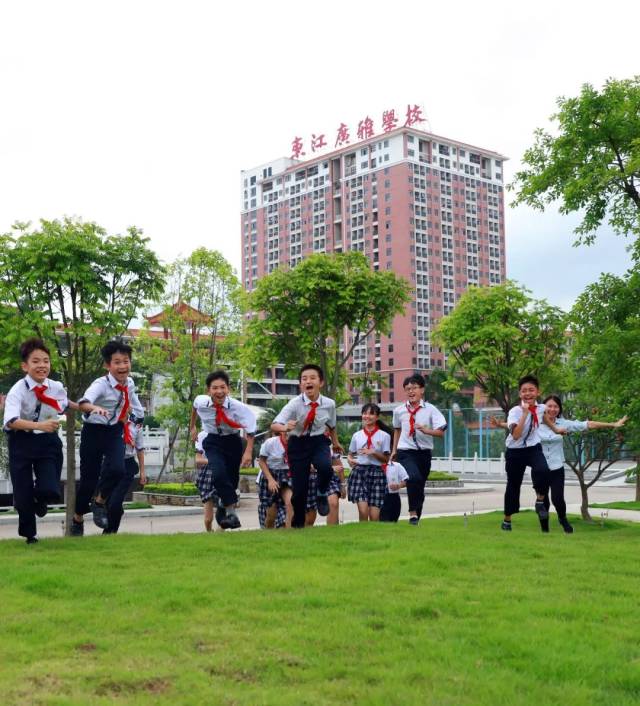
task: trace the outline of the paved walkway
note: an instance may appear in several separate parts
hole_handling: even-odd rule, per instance
[[[183,532],[190,533],[203,531],[202,508],[189,508],[162,506],[147,510],[127,510],[121,526],[121,532],[141,534],[170,534]],[[503,509],[504,484],[498,483],[487,485],[468,483],[465,489],[472,492],[460,493],[427,493],[424,518],[487,512]],[[601,503],[634,499],[635,491],[632,486],[599,484],[591,488],[589,495],[592,502]],[[256,495],[243,495],[238,512],[244,529],[258,529],[257,500]],[[44,520],[38,520],[38,530],[40,538],[62,536],[64,516],[60,514],[50,514]],[[607,513],[608,519],[623,519],[640,522],[640,512],[593,508],[592,517],[599,520],[602,513]],[[0,515],[0,539],[17,538],[17,516]],[[579,514],[580,502],[580,492],[578,486],[566,486],[565,493],[569,514]],[[357,510],[355,505],[346,501],[340,501],[340,522],[345,523],[357,521]],[[533,509],[533,489],[529,486],[523,486],[522,493],[523,509],[529,507]],[[88,515],[85,528],[88,535],[98,534],[102,531],[94,526]],[[407,516],[407,504],[406,495],[402,495],[402,515]],[[324,518],[318,517],[317,525],[325,524]]]

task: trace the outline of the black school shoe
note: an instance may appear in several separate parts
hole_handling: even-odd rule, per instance
[[[323,516],[327,516],[329,513],[329,505],[328,498],[327,494],[317,494],[316,498],[317,506],[317,511],[319,515]]]
[[[417,526],[419,524],[420,518],[416,516],[413,516],[409,518],[409,524],[413,526]]]
[[[101,529],[108,529],[108,519],[106,506],[93,501],[91,505],[91,511],[93,515],[93,520],[95,525]]]
[[[512,523],[509,521],[505,521],[503,520],[501,524],[501,529],[504,531],[512,531]]]
[[[43,500],[35,500],[35,513],[38,517],[42,518],[46,515],[48,511],[47,502]]]
[[[536,501],[535,506],[535,511],[538,515],[540,520],[548,520],[549,516],[549,513],[543,501]]]
[[[70,528],[70,536],[78,537],[82,537],[84,534],[84,522],[78,522],[73,518]]]
[[[34,536],[26,539],[26,544],[30,545],[33,544],[37,544],[39,541],[37,537],[35,536]]]
[[[565,533],[570,534],[574,532],[574,528],[572,526],[568,521],[566,517],[563,518],[558,520],[561,526],[562,526]]]
[[[235,511],[231,509],[227,510],[225,508],[225,516],[219,524],[224,529],[237,529],[241,527],[241,523],[238,516]]]

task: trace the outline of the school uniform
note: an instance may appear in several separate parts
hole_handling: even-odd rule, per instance
[[[314,466],[317,472],[317,495],[327,495],[333,472],[331,461],[331,440],[325,434],[327,428],[334,429],[336,425],[336,411],[335,402],[329,398],[321,395],[314,403],[304,393],[289,401],[276,417],[274,423],[286,425],[290,420],[296,420],[296,427],[288,433],[288,458],[292,475],[293,487],[292,503],[294,512],[292,526],[300,528],[304,527],[308,493],[310,466]]]
[[[28,375],[12,386],[5,400],[3,428],[8,435],[9,468],[13,489],[13,502],[19,518],[18,534],[28,539],[36,536],[36,508],[41,516],[46,510],[46,504],[60,502],[59,485],[63,461],[62,444],[57,432],[27,431],[10,429],[8,425],[20,419],[36,422],[58,419],[58,415],[65,411],[68,405],[67,393],[61,383],[47,378],[40,384]]]
[[[410,512],[415,511],[419,519],[422,512],[425,496],[425,485],[430,472],[434,437],[417,429],[417,425],[424,425],[433,430],[443,430],[447,429],[447,423],[441,412],[432,404],[421,400],[417,408],[412,408],[408,402],[396,408],[393,413],[393,429],[400,429],[400,436],[397,448],[397,461],[404,466],[409,477],[406,486]]]
[[[265,462],[271,474],[281,488],[293,486],[288,464],[287,449],[287,442],[283,440],[281,436],[274,436],[264,441],[261,445],[259,455]],[[259,500],[258,509],[259,526],[264,529],[266,525],[267,510],[275,504],[277,509],[276,528],[286,525],[286,506],[279,492],[273,493],[269,490],[267,478],[261,469],[256,480]]]
[[[196,476],[195,483],[200,495],[201,500],[203,504],[209,501],[213,501],[214,507],[218,505],[219,499],[214,487],[213,478],[213,472],[211,467],[208,463],[199,469]],[[201,431],[198,435],[195,444],[196,451],[206,457],[203,446],[203,442],[209,432]]]
[[[540,424],[539,431],[543,453],[547,462],[548,470],[540,469],[532,470],[532,481],[534,488],[539,495],[545,495],[545,507],[549,510],[549,490],[560,521],[566,518],[566,503],[564,497],[565,472],[564,467],[564,437],[552,431],[545,423]],[[588,421],[567,420],[559,416],[555,422],[555,426],[566,430],[570,433],[576,432],[581,433],[588,431]]]
[[[77,494],[75,512],[81,516],[89,511],[92,497],[96,494],[108,499],[125,474],[125,452],[124,425],[132,414],[137,419],[143,420],[144,411],[137,396],[134,383],[131,377],[122,385],[109,373],[93,381],[78,403],[89,403],[103,408],[108,412],[107,416],[94,413],[84,413],[80,444],[80,482]],[[117,513],[117,509],[110,499],[106,502],[108,515],[113,509],[113,518]]]
[[[348,498],[351,503],[365,502],[374,507],[381,507],[383,502],[387,483],[383,468],[384,462],[371,456],[359,453],[362,448],[371,448],[382,454],[388,454],[390,450],[390,435],[382,430],[376,427],[372,435],[363,429],[355,433],[352,437],[349,448],[350,453],[356,458],[356,465],[351,471],[348,481]]]
[[[105,533],[117,533],[124,512],[123,505],[124,500],[133,480],[139,473],[139,467],[137,461],[137,452],[145,450],[142,425],[129,420],[127,437],[125,443],[125,470],[123,476],[112,492],[110,506],[108,514],[109,523]]]
[[[216,405],[209,395],[200,395],[195,398],[193,406],[201,420],[203,431],[208,432],[202,443],[203,450],[211,470],[214,487],[222,505],[227,508],[237,504],[237,491],[241,461],[243,453],[243,445],[240,433],[242,428],[248,436],[256,433],[256,418],[252,411],[243,403],[227,396],[221,405]]]
[[[390,462],[386,467],[385,473],[387,486],[386,485],[384,500],[380,514],[380,521],[387,522],[397,522],[400,515],[401,509],[400,488],[392,490],[389,486],[392,484],[400,484],[408,480],[409,476],[405,468],[399,462]]]
[[[508,413],[507,424],[510,432],[506,439],[505,468],[507,476],[507,483],[504,499],[504,513],[507,517],[520,511],[520,491],[523,478],[527,467],[531,467],[532,474],[540,472],[544,473],[548,472],[548,466],[542,450],[540,429],[545,411],[545,404],[536,404],[535,414],[529,414],[521,435],[518,439],[514,439],[511,432],[514,426],[518,424],[524,412],[521,405],[513,407]]]

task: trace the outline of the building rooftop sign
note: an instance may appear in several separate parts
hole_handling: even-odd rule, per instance
[[[311,137],[305,141],[300,135],[293,138],[291,146],[292,151],[291,158],[299,160],[307,155],[307,148],[312,153],[316,153],[327,147],[334,149],[350,144],[351,140],[351,133],[350,128],[346,123],[341,122],[335,133],[335,141],[332,146],[326,139],[333,141],[333,134],[329,139],[326,133],[312,133]],[[395,109],[383,111],[378,132],[373,119],[368,116],[359,121],[355,135],[358,142],[372,137],[377,134],[386,134],[401,126],[400,122],[401,118],[396,115]],[[422,107],[416,104],[412,106],[408,103],[402,127],[410,127],[418,123],[425,122]]]

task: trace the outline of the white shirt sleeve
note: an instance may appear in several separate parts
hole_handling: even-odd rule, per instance
[[[9,392],[5,400],[4,411],[4,419],[3,423],[5,431],[9,429],[8,424],[20,418],[21,410],[21,398],[16,385],[14,385]],[[24,382],[21,379],[20,383],[24,386]]]
[[[293,419],[294,420],[297,418],[296,413],[296,409],[299,399],[298,397],[295,397],[286,404],[280,412],[275,418],[273,423],[281,424],[285,425],[289,421]]]
[[[431,416],[432,428],[435,430],[446,429],[448,424],[444,416],[439,409],[432,405],[431,406]]]
[[[89,402],[91,404],[95,404],[96,400],[99,399],[103,392],[104,380],[103,378],[99,378],[94,381],[91,384],[87,389],[82,397],[79,401],[79,403],[85,402]]]

